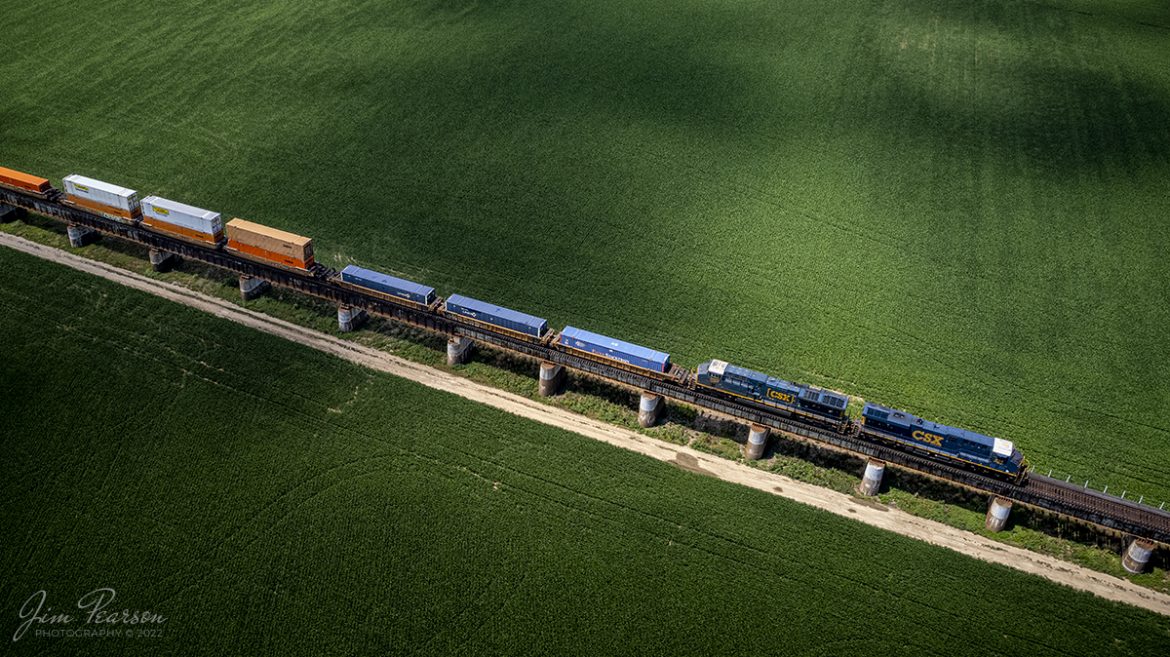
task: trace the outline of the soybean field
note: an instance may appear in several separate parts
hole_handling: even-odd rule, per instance
[[[415,654],[572,653],[587,645],[591,654],[826,654],[875,649],[897,654],[1156,655],[1170,636],[1170,619],[1109,602],[640,456],[329,358],[318,352],[25,255],[0,249],[0,328],[8,348],[0,388],[4,546],[0,554],[0,606],[9,612],[5,631],[15,635],[18,608],[37,590],[59,611],[99,586],[116,590],[118,607],[162,614],[161,635],[128,639],[39,636],[31,629],[10,645],[10,654],[223,655]]]
[[[313,236],[321,259],[334,266],[355,262],[530,312],[671,352],[685,365],[715,356],[791,379],[817,383],[1016,442],[1038,467],[1156,500],[1170,498],[1170,388],[1163,370],[1170,357],[1170,239],[1164,222],[1170,210],[1170,6],[1156,1],[863,0],[833,4],[810,0],[678,0],[233,2],[204,0],[150,7],[124,0],[96,0],[85,5],[12,3],[5,7],[5,55],[0,64],[0,163],[55,178],[77,172]]]

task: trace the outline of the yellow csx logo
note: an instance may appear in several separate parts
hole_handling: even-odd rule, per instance
[[[88,193],[90,191],[88,187],[82,186],[84,185],[75,184],[76,189],[82,192],[84,192]]]
[[[795,397],[790,394],[778,392],[774,390],[768,390],[767,395],[768,397],[787,403],[795,403]]]
[[[942,445],[943,437],[939,435],[926,432],[919,430],[917,430],[912,433],[912,437],[916,440],[935,446],[941,447]]]
[[[165,216],[169,215],[169,210],[165,209],[166,208],[158,207],[156,205],[155,210],[158,214]]]

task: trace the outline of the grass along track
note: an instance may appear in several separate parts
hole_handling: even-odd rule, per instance
[[[909,654],[1156,655],[1170,638],[1170,619],[1113,603],[797,505],[771,495],[704,477],[368,370],[99,279],[4,249],[0,253],[0,328],[10,344],[0,398],[6,424],[2,484],[6,532],[0,604],[15,609],[35,589],[65,602],[96,586],[113,586],[126,606],[151,608],[169,616],[164,638],[130,643],[86,642],[88,654],[315,654],[339,650],[478,654],[539,648],[558,653],[587,643],[598,654],[669,651],[684,654],[836,653],[863,643]],[[15,650],[72,655],[83,639],[23,639]]]
[[[349,342],[376,349],[378,358],[366,364],[380,370],[385,353],[458,375],[499,390],[673,444],[681,445],[850,496],[854,494],[858,473],[850,465],[828,462],[815,463],[818,457],[804,453],[795,445],[779,443],[769,459],[743,462],[741,446],[730,438],[731,427],[712,424],[685,407],[669,407],[666,422],[648,430],[640,427],[626,397],[596,386],[589,379],[577,379],[562,394],[549,398],[537,397],[531,373],[533,364],[483,352],[470,363],[451,370],[445,363],[445,341],[423,332],[402,329],[395,322],[375,322],[366,330],[340,335]],[[191,303],[190,290],[217,300],[211,310],[224,316],[242,306],[265,315],[259,320],[250,312],[243,315],[245,323],[260,330],[271,329],[273,317],[295,326],[281,335],[289,339],[300,339],[302,327],[337,336],[335,308],[277,288],[255,300],[240,303],[235,277],[216,274],[216,270],[180,264],[180,270],[161,275],[146,263],[146,252],[117,240],[104,240],[80,250],[69,246],[62,226],[34,217],[0,226],[0,231],[18,239],[1,238],[14,247],[45,255],[38,245],[83,257],[61,256],[77,268],[98,275],[111,277],[145,291],[168,290],[166,299]],[[937,492],[891,477],[889,489],[878,497],[882,504],[1004,544],[1034,552],[1165,593],[1170,593],[1170,577],[1165,569],[1155,566],[1150,573],[1135,576],[1122,569],[1117,553],[1126,546],[1095,534],[1086,528],[1016,513],[1008,531],[988,532],[984,528],[985,500],[939,500]],[[329,349],[335,355],[350,359],[361,350]],[[488,403],[499,398],[494,392],[478,399]],[[146,280],[167,282],[162,288],[151,286]]]
[[[1165,327],[1170,323],[1169,237],[1156,219],[1170,213],[1170,71],[1169,13],[1163,3],[874,0],[831,7],[812,1],[500,3],[457,1],[238,4],[209,0],[142,11],[136,2],[104,0],[81,14],[68,7],[14,6],[7,14],[11,56],[0,62],[0,160],[53,177],[79,171],[315,236],[330,265],[354,260],[456,290],[673,351],[686,364],[716,355],[783,376],[820,383],[1017,441],[1037,464],[1156,499],[1170,498],[1170,391],[1159,368],[1170,356]]]
[[[0,235],[1,245],[197,309],[380,372],[388,373],[516,415],[674,464],[688,470],[782,496],[825,511],[963,553],[974,558],[1006,566],[1109,599],[1136,606],[1170,616],[1170,596],[1152,592],[1136,584],[1070,564],[1055,557],[1040,555],[956,528],[856,500],[851,496],[803,483],[691,449],[649,440],[637,433],[552,407],[444,372],[253,311],[174,285],[151,279],[12,236]]]

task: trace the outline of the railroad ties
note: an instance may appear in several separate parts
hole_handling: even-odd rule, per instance
[[[29,211],[63,220],[73,243],[75,235],[83,244],[102,233],[139,244],[152,250],[151,261],[176,257],[202,262],[240,275],[242,297],[271,284],[338,304],[339,329],[346,330],[344,308],[347,313],[351,330],[355,313],[367,312],[450,337],[447,362],[465,362],[474,341],[531,358],[540,363],[540,393],[556,394],[567,367],[640,392],[639,423],[647,427],[659,422],[666,398],[742,422],[750,426],[745,456],[752,459],[764,455],[769,432],[780,431],[790,438],[869,459],[866,469],[870,475],[866,490],[880,490],[880,475],[874,488],[874,469],[883,472],[887,464],[991,496],[986,525],[994,531],[1006,526],[1012,503],[1022,504],[1132,537],[1124,556],[1125,567],[1135,573],[1147,567],[1155,544],[1170,545],[1170,513],[1033,474],[1022,487],[814,425],[744,402],[734,401],[691,389],[681,377],[659,379],[568,354],[543,343],[535,343],[474,326],[430,309],[409,308],[333,283],[324,272],[300,273],[250,260],[228,252],[190,243],[133,225],[117,222],[59,202],[0,188],[0,221],[13,219],[13,207],[17,214]]]

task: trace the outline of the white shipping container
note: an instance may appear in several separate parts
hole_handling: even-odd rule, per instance
[[[66,194],[103,205],[120,209],[130,212],[139,208],[139,201],[137,191],[75,174],[71,174],[63,179]]]
[[[211,235],[221,233],[223,229],[220,213],[214,212],[155,196],[149,196],[142,200],[142,208],[144,216],[150,220],[168,223]]]

